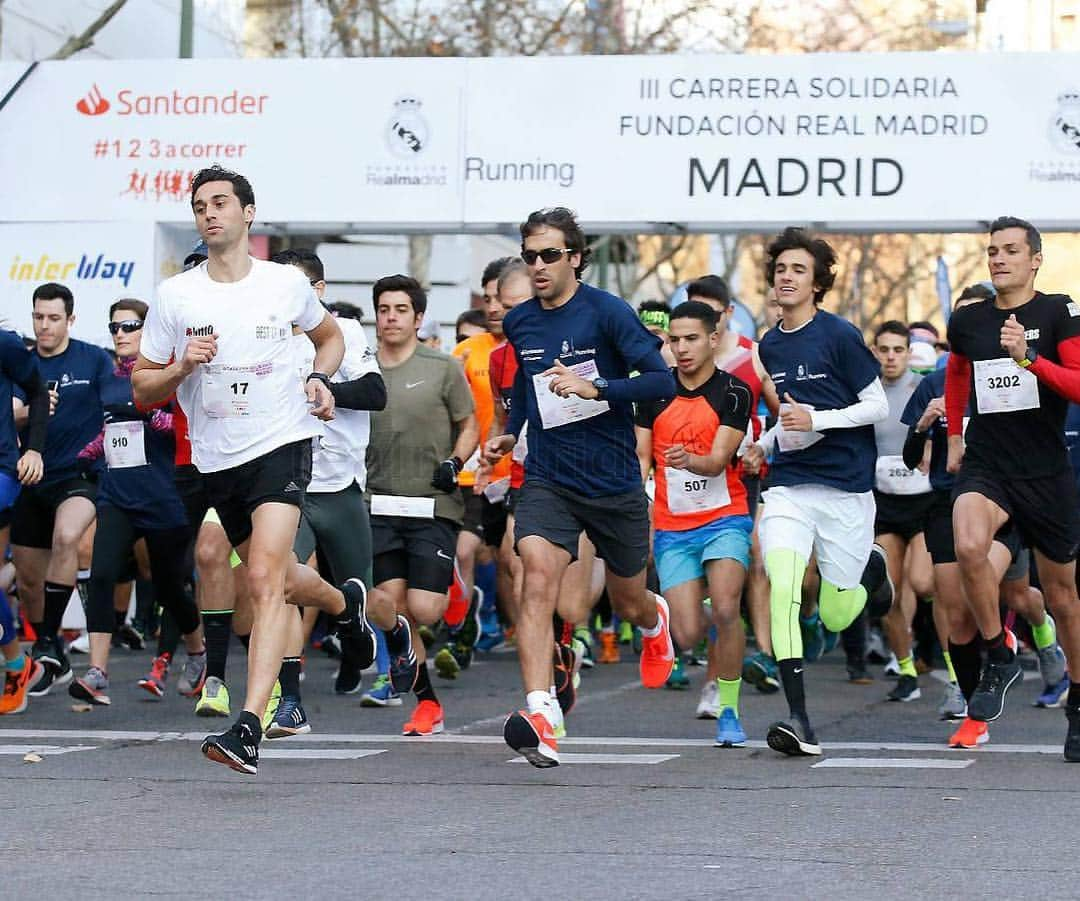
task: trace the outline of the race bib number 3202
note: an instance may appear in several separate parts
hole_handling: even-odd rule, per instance
[[[980,414],[1011,412],[1040,408],[1037,377],[1033,374],[1017,365],[1013,359],[1006,357],[997,359],[974,361],[974,371],[977,408]]]

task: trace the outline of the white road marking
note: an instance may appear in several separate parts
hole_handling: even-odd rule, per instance
[[[276,748],[260,748],[259,755],[261,759],[307,760],[316,759],[329,759],[334,760],[357,759],[374,756],[385,753],[385,749],[315,749],[311,748],[295,749]]]
[[[936,758],[858,758],[837,757],[825,759],[815,764],[810,768],[851,768],[868,769],[873,768],[894,769],[964,769],[975,762],[970,758],[965,759],[959,758],[950,759]]]
[[[560,763],[576,765],[583,764],[610,764],[653,765],[663,763],[676,758],[681,755],[675,754],[608,754],[570,753],[560,752]],[[525,763],[529,762],[523,757],[516,757],[507,762],[512,763]]]
[[[202,742],[208,730],[194,732],[9,729],[0,727],[0,739],[63,740],[73,741]],[[289,743],[366,744],[399,744],[422,745],[451,744],[504,745],[502,735],[481,735],[448,733],[427,737],[407,737],[400,734],[352,733],[313,733],[290,737]],[[674,749],[714,748],[714,740],[710,738],[668,738],[593,736],[570,736],[559,740],[560,746],[653,748]],[[939,753],[945,751],[944,742],[893,742],[841,741],[823,743],[823,749],[832,753],[843,751],[861,752]],[[976,753],[1062,755],[1062,744],[999,744],[991,742],[978,748]],[[752,750],[766,749],[765,741],[749,740],[745,747]]]
[[[34,753],[44,756],[51,756],[91,750],[97,750],[96,746],[63,746],[23,745],[0,745],[0,755],[25,755],[29,753]]]

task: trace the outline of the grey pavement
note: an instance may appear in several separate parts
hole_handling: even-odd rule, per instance
[[[66,693],[33,700],[26,714],[0,718],[0,884],[5,898],[47,894],[54,898],[182,897],[187,898],[568,898],[706,898],[734,892],[793,898],[1009,897],[1076,898],[1080,865],[1073,851],[1080,768],[1063,763],[1064,712],[1031,707],[1041,683],[1032,677],[1011,693],[1005,717],[990,726],[991,742],[975,752],[948,751],[944,743],[954,726],[935,720],[941,684],[932,674],[921,677],[924,699],[906,705],[883,701],[892,683],[879,675],[873,686],[849,686],[837,653],[808,668],[808,704],[825,751],[824,759],[786,759],[762,743],[768,724],[786,713],[781,696],[744,691],[741,715],[752,744],[746,749],[714,749],[712,722],[693,719],[703,670],[691,668],[691,690],[645,692],[637,683],[636,659],[624,649],[624,663],[584,672],[580,701],[559,750],[573,761],[545,771],[520,763],[501,740],[501,720],[522,701],[514,654],[486,655],[454,682],[435,681],[448,718],[446,735],[406,740],[399,733],[410,707],[365,710],[356,696],[333,696],[334,662],[313,651],[303,689],[312,735],[264,743],[259,775],[248,778],[202,759],[199,738],[226,721],[195,718],[192,703],[174,692],[155,702],[134,685],[151,660],[148,653],[115,652],[111,668],[113,706],[76,713]],[[229,671],[235,704],[242,692],[243,653],[234,644]],[[35,750],[42,762],[23,762]],[[79,673],[86,658],[72,657]]]

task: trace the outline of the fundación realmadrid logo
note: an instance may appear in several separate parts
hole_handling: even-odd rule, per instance
[[[95,116],[100,115],[108,111],[110,107],[110,103],[102,94],[99,88],[95,82],[90,91],[82,98],[78,100],[75,106],[78,112],[88,116]]]
[[[402,159],[416,159],[425,152],[428,146],[430,135],[428,122],[421,112],[422,101],[414,97],[403,97],[394,102],[394,110],[387,125],[385,136],[390,152]]]
[[[1066,153],[1080,153],[1080,91],[1071,89],[1058,95],[1058,105],[1050,125],[1050,137],[1052,142],[1057,149]]]

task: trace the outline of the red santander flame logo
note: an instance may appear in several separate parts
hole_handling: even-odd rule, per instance
[[[76,109],[81,113],[88,116],[94,116],[101,115],[110,109],[110,103],[103,96],[99,88],[95,83],[85,97],[79,100],[76,104]]]

